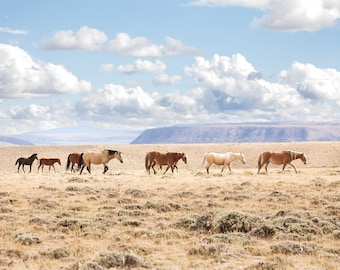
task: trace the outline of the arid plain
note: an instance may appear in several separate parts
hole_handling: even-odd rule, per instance
[[[340,142],[295,142],[288,143],[193,144],[177,145],[98,145],[76,146],[0,146],[0,180],[0,269],[116,269],[126,268],[169,269],[340,269]],[[103,165],[93,165],[91,175],[84,170],[82,175],[65,170],[67,155],[72,152],[99,151],[105,149],[120,150],[123,154],[124,164],[114,159],[109,162],[109,171],[103,176]],[[160,171],[155,175],[146,173],[144,162],[146,153],[153,150],[186,152],[188,163],[178,162],[178,171],[163,175]],[[299,160],[293,161],[298,173],[288,166],[282,174],[280,166],[270,164],[266,173],[257,174],[257,160],[260,153],[267,150],[279,151],[288,149],[304,152],[307,159],[306,166]],[[236,161],[231,165],[232,173],[226,169],[222,174],[219,167],[213,165],[208,176],[202,162],[204,153],[213,151],[222,153],[228,151],[245,153],[247,164]],[[36,152],[39,158],[61,158],[62,165],[55,164],[56,172],[44,168],[44,173],[38,171],[38,162],[34,161],[31,173],[17,171],[16,160],[22,156],[27,157]]]

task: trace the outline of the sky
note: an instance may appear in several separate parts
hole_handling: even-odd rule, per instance
[[[301,121],[331,122],[340,120],[340,1],[336,0],[128,0],[121,1],[103,0],[89,1],[1,0],[0,19],[0,135],[6,135],[65,127],[91,126],[118,130],[142,130],[151,128],[184,124]]]

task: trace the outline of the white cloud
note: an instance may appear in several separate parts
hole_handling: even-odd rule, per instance
[[[252,8],[265,8],[268,4],[270,0],[255,0],[257,1],[251,0],[197,0],[189,3],[189,5],[196,6],[210,6],[214,7],[223,6],[238,6]]]
[[[68,50],[76,50],[74,49],[94,51],[100,49],[107,39],[107,37],[105,33],[101,31],[94,28],[90,28],[86,26],[82,26],[78,31],[74,32],[70,30],[64,31],[59,31],[55,33],[52,37],[44,42],[44,47],[48,49],[57,50],[57,49]]]
[[[2,132],[5,134],[16,134],[21,133],[26,131],[39,130],[46,130],[69,125],[74,125],[76,118],[74,112],[74,107],[71,103],[67,103],[54,100],[46,104],[39,104],[33,103],[26,105],[22,105],[20,106],[16,105],[9,108],[5,111],[5,115],[3,118],[0,113],[0,124],[7,123],[3,128]]]
[[[29,32],[25,30],[13,29],[6,27],[0,27],[0,32],[12,34],[17,35],[27,35]]]
[[[104,73],[109,73],[114,72],[114,65],[112,64],[107,63],[105,64],[100,65],[99,72]]]
[[[192,47],[186,46],[180,41],[174,39],[170,37],[166,37],[164,45],[156,45],[154,44],[144,37],[139,37],[131,38],[129,34],[125,33],[118,33],[115,39],[111,40],[107,46],[108,50],[116,53],[123,56],[138,57],[156,57],[173,56],[185,54],[198,54],[198,50]]]
[[[333,101],[340,106],[340,73],[334,69],[321,69],[311,64],[303,64],[295,61],[289,70],[280,72],[280,84],[286,84],[292,87],[296,88],[300,95],[315,102],[326,102]]]
[[[257,26],[261,25],[271,30],[286,31],[316,31],[325,28],[333,27],[340,18],[340,2],[332,0],[312,0],[308,1],[302,0],[279,0],[274,1],[270,1],[267,11],[262,18],[255,19],[252,24],[253,26]]]
[[[211,6],[215,7],[226,6],[236,6],[263,10],[264,13],[262,17],[254,19],[251,25],[254,27],[262,26],[271,30],[278,31],[316,31],[325,28],[333,27],[340,20],[340,2],[333,0],[264,0],[259,1],[249,0],[197,0],[189,3],[189,5],[196,6]]]
[[[158,85],[169,85],[174,84],[179,82],[182,78],[180,75],[169,75],[165,73],[161,73],[157,75],[156,76],[153,81],[153,84]]]
[[[196,80],[202,90],[199,95],[200,102],[207,111],[218,114],[223,113],[227,116],[237,115],[240,121],[250,121],[249,119],[241,117],[249,114],[251,119],[256,115],[258,116],[254,118],[279,121],[282,120],[312,120],[339,119],[340,113],[334,114],[334,110],[339,111],[339,94],[336,93],[339,88],[339,73],[334,70],[323,70],[309,65],[293,64],[291,70],[281,72],[279,83],[271,83],[260,78],[254,78],[248,75],[257,71],[246,60],[242,55],[237,54],[229,57],[215,55],[211,61],[207,60],[201,57],[196,57],[195,63],[191,66],[186,68],[186,72]],[[314,83],[316,78],[319,83]],[[315,105],[315,99],[319,100]]]
[[[23,50],[18,47],[4,44],[0,44],[0,98],[23,98],[47,96],[52,94],[75,93],[91,90],[91,85],[89,82],[80,80],[78,78],[68,71],[63,66],[40,62],[34,60]]]
[[[166,70],[166,66],[163,61],[157,60],[154,62],[143,60],[138,59],[132,64],[120,65],[116,68],[118,72],[129,73],[142,72],[159,73],[163,72]]]
[[[215,54],[211,59],[196,57],[192,65],[185,68],[186,73],[197,82],[197,86],[188,92],[171,91],[167,93],[149,93],[140,86],[128,88],[121,85],[107,84],[103,88],[83,93],[77,102],[52,102],[45,104],[32,103],[24,106],[8,106],[0,111],[0,124],[9,132],[20,128],[20,130],[44,129],[77,124],[85,122],[108,127],[135,129],[186,123],[210,122],[289,121],[330,121],[340,119],[340,73],[333,69],[322,69],[310,64],[306,64],[295,62],[290,67],[279,74],[277,83],[266,81],[250,62],[242,54],[236,54],[229,57]],[[50,93],[44,90],[47,86],[61,84],[57,78],[65,79],[65,70],[50,64],[35,63],[25,52],[17,48],[6,45],[5,49],[0,45],[0,57],[1,61],[0,70],[0,92],[2,97],[39,96],[43,93]],[[159,74],[159,83],[169,81],[176,80],[176,76],[163,75]],[[156,62],[142,62],[142,66],[147,65],[151,71],[158,71]],[[34,73],[43,68],[49,72],[49,83],[45,85],[46,78],[42,80],[46,71],[42,73]],[[14,81],[23,81],[31,88],[19,88],[24,82],[14,86]],[[14,79],[4,72],[4,64],[12,72]],[[15,61],[20,61],[20,66],[23,70],[17,71]],[[3,85],[11,85],[12,93]],[[79,92],[81,84],[75,80]],[[61,87],[66,92],[66,86]],[[39,85],[35,89],[32,85]],[[70,86],[69,91],[75,88]]]
[[[127,74],[140,73],[152,73],[156,74],[152,82],[155,85],[169,85],[177,83],[183,78],[179,75],[169,75],[165,73],[167,67],[165,63],[159,60],[152,62],[151,61],[138,59],[133,64],[129,64],[119,65],[116,69],[110,64],[105,64],[100,67],[100,72],[113,72],[115,71]]]

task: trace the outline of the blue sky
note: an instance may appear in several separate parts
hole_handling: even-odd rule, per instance
[[[288,121],[336,121],[340,119],[340,56],[338,47],[340,43],[340,2],[329,0],[195,0],[191,1],[179,0],[74,1],[12,0],[2,2],[0,13],[0,121],[2,134],[12,134],[70,126],[90,125],[104,128],[142,130],[148,128],[178,124]]]

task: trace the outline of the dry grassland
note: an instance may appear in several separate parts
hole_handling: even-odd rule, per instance
[[[268,143],[177,145],[50,146],[0,146],[0,269],[75,269],[90,270],[132,268],[163,269],[340,269],[340,142],[310,142],[306,143]],[[123,165],[115,159],[110,161],[108,174],[102,175],[103,165],[93,165],[91,175],[84,170],[82,176],[65,170],[67,154],[78,151],[101,150],[105,149],[122,150],[124,161]],[[186,151],[189,163],[178,162],[179,172],[151,175],[146,174],[143,161],[147,151]],[[298,173],[288,166],[285,172],[281,173],[281,166],[269,165],[269,173],[256,174],[258,154],[266,150],[289,150],[304,151],[307,158],[307,166],[299,160],[293,161]],[[247,161],[245,165],[238,161],[232,164],[232,173],[227,170],[221,174],[218,166],[212,166],[208,176],[202,164],[203,153],[210,151],[223,152],[229,151],[245,153]],[[62,166],[56,165],[56,174],[45,167],[43,173],[37,171],[37,161],[33,165],[32,173],[17,172],[15,161],[21,156],[27,157],[36,152],[40,158],[56,157],[62,159]]]

